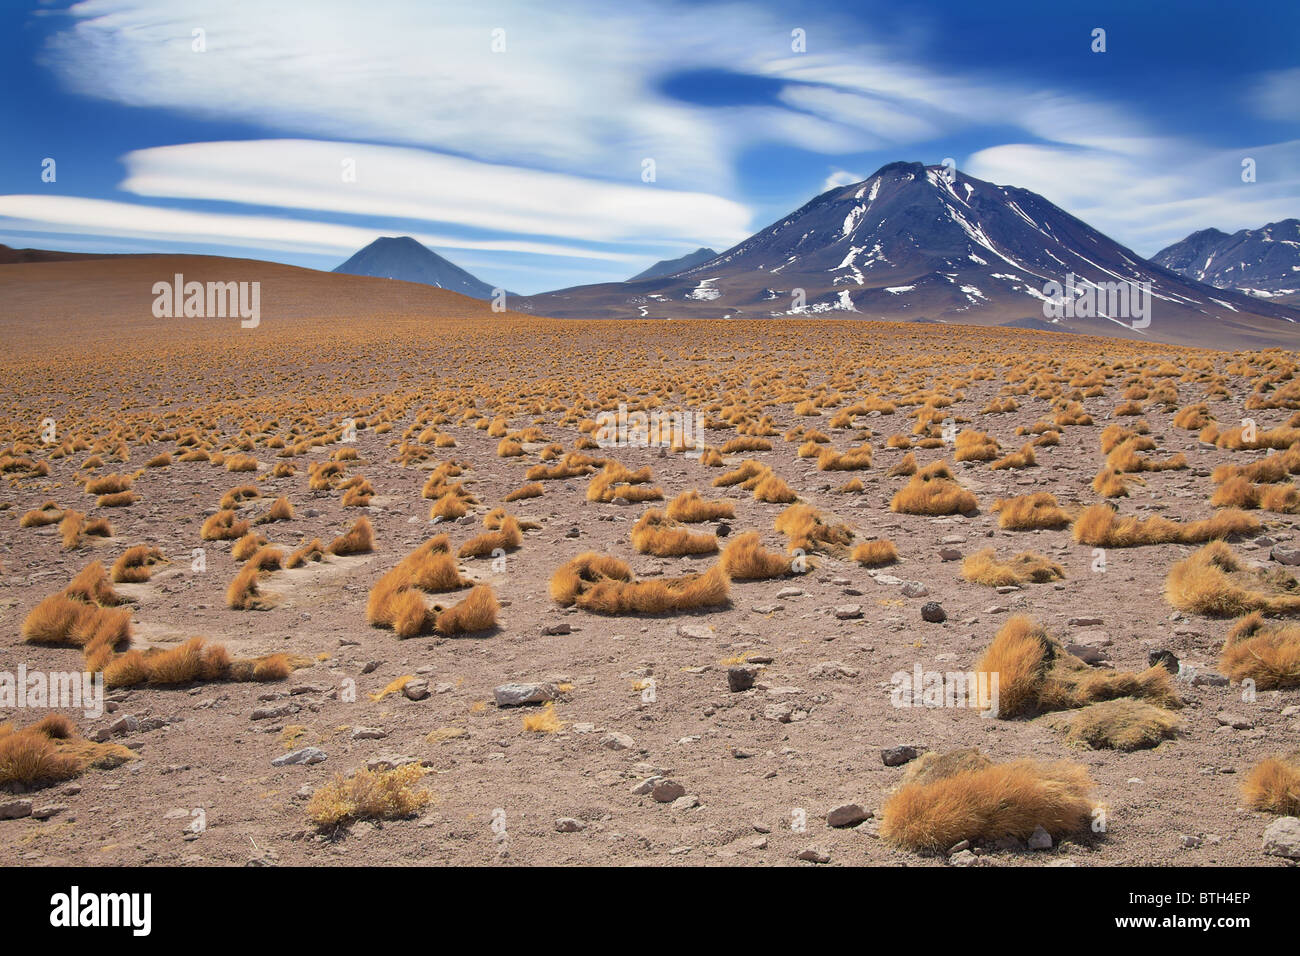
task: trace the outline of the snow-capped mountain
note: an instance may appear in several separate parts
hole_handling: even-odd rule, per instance
[[[1212,289],[1147,261],[1031,191],[989,183],[943,167],[898,161],[883,167],[865,181],[824,192],[794,212],[705,263],[654,280],[578,287],[518,300],[512,305],[542,314],[579,317],[619,316],[756,317],[815,315],[1029,326],[1197,344],[1236,338],[1247,341],[1300,339],[1300,312],[1228,291]],[[1044,301],[1058,296],[1053,283],[1105,291],[1109,284],[1150,283],[1151,323],[1145,327],[1104,304],[1095,318],[1053,318],[1044,315]]]
[[[331,271],[338,273],[394,279],[430,285],[480,299],[492,299],[494,288],[426,247],[411,237],[380,237]]]
[[[1300,219],[1287,219],[1252,230],[1244,229],[1230,235],[1214,228],[1196,232],[1157,253],[1152,261],[1185,276],[1219,288],[1230,288],[1265,298],[1300,295]]]

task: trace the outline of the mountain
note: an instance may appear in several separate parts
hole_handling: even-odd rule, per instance
[[[1196,232],[1156,254],[1151,261],[1189,278],[1223,289],[1234,289],[1264,298],[1270,298],[1300,295],[1300,219],[1287,219],[1252,230],[1242,229],[1230,235],[1214,228]]]
[[[671,275],[704,263],[714,258],[718,255],[716,251],[706,247],[702,247],[692,252],[672,260],[661,260],[642,272],[630,278],[629,282]]]
[[[517,310],[564,317],[680,317],[747,318],[798,315],[949,322],[990,325],[1069,327],[1073,331],[1214,347],[1296,343],[1300,337],[1300,312],[1234,292],[1214,289],[1149,262],[1029,190],[992,184],[940,166],[898,162],[886,165],[865,181],[824,192],[797,210],[709,261],[667,276],[565,289],[512,301]],[[1048,283],[1065,283],[1071,273],[1079,284],[1149,282],[1152,300],[1150,324],[1137,328],[1108,305],[1097,318],[1048,318],[1043,303],[1056,292]]]
[[[394,279],[430,285],[479,299],[492,299],[494,288],[426,247],[411,237],[381,237],[360,250],[332,271],[338,273]]]

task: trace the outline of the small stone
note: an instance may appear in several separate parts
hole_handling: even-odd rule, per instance
[[[686,794],[672,801],[672,808],[678,810],[692,809],[701,805],[697,795]]]
[[[560,817],[555,822],[555,828],[557,832],[571,833],[572,832],[579,832],[586,829],[586,824],[578,819],[567,817]]]
[[[730,665],[727,670],[727,681],[729,690],[733,693],[741,693],[752,688],[758,675],[761,671],[760,667],[750,664]]]
[[[1078,616],[1080,617],[1073,617],[1068,619],[1067,624],[1072,627],[1081,627],[1098,626],[1103,623],[1103,619],[1099,617]]]
[[[706,625],[684,623],[677,626],[677,635],[684,637],[699,640],[709,640],[716,636],[712,628]]]
[[[1032,850],[1044,850],[1051,849],[1053,842],[1051,835],[1040,825],[1034,829],[1027,841],[1028,848]]]
[[[371,728],[358,726],[352,730],[351,737],[354,740],[369,740],[382,739],[388,736],[387,732],[378,728]]]
[[[816,848],[808,848],[799,852],[796,857],[798,860],[811,862],[819,864],[824,864],[830,862],[830,855]]]
[[[1281,564],[1289,566],[1300,566],[1300,548],[1293,547],[1279,544],[1272,547],[1270,554],[1272,560]]]
[[[834,615],[837,619],[844,620],[857,619],[862,617],[863,613],[861,605],[855,604],[843,605],[834,607]]]
[[[841,828],[854,826],[864,821],[870,817],[871,813],[859,804],[853,803],[848,803],[835,807],[827,813],[827,825],[834,828]]]
[[[1186,834],[1181,834],[1180,839],[1182,849],[1195,849],[1199,848],[1203,845],[1204,841],[1202,837],[1196,835]]]
[[[1159,665],[1163,667],[1172,674],[1177,675],[1179,672],[1179,659],[1173,652],[1166,650],[1149,651],[1148,658],[1149,667]]]
[[[619,751],[632,749],[635,745],[634,739],[626,734],[618,732],[610,732],[600,739],[600,745],[605,748],[610,750]]]
[[[16,799],[0,802],[0,820],[20,819],[31,816],[33,811],[33,802],[29,799]]]
[[[565,621],[560,622],[544,626],[541,633],[545,636],[551,636],[566,635],[572,632],[571,622]]]
[[[904,597],[914,598],[927,596],[929,593],[927,586],[923,583],[918,581],[907,581],[901,586],[900,590]]]
[[[924,621],[932,623],[944,623],[947,619],[947,615],[942,605],[936,602],[928,602],[921,607],[921,616]]]
[[[938,552],[941,560],[947,562],[958,560],[963,556],[963,552],[959,549],[954,547],[943,547]]]
[[[1263,837],[1263,848],[1265,853],[1300,860],[1300,818],[1289,816],[1277,819],[1266,828]]]
[[[882,751],[882,760],[885,766],[899,766],[907,763],[919,757],[919,751],[914,746],[898,746]]]
[[[306,747],[282,755],[271,760],[271,765],[277,767],[293,765],[309,765],[324,762],[327,758],[327,754],[318,748]]]
[[[402,692],[405,697],[413,701],[418,701],[426,699],[430,696],[430,692],[428,682],[422,679],[416,679],[408,682],[402,687]]]
[[[951,856],[971,848],[971,844],[969,839],[964,839],[948,849],[948,855]]]
[[[60,804],[50,804],[39,807],[35,807],[32,811],[31,816],[36,819],[45,820],[64,812],[68,809],[66,805]]]
[[[1253,721],[1239,715],[1228,713],[1221,713],[1216,715],[1215,719],[1222,726],[1226,726],[1238,730],[1246,730],[1253,729],[1254,725]]]
[[[494,698],[498,707],[510,707],[544,703],[554,699],[557,692],[555,686],[550,684],[507,683],[494,688]]]
[[[661,778],[652,787],[650,793],[651,798],[659,803],[670,803],[686,795],[685,787],[676,781]]]
[[[978,857],[968,849],[964,849],[950,856],[948,861],[951,865],[964,867],[978,865],[979,861]]]

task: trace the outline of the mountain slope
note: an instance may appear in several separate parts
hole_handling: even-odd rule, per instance
[[[711,248],[702,247],[692,252],[672,260],[661,260],[642,272],[626,280],[630,282],[671,275],[704,263],[714,258],[719,254]]]
[[[1216,229],[1199,231],[1157,253],[1151,261],[1187,277],[1219,288],[1234,289],[1265,298],[1300,295],[1300,219],[1287,219],[1252,230],[1244,229],[1230,235]]]
[[[381,237],[360,250],[332,271],[336,273],[404,280],[433,286],[480,299],[491,299],[494,291],[493,287],[429,249],[411,237]]]
[[[981,324],[1070,324],[1073,331],[1201,345],[1285,343],[1300,341],[1300,313],[1236,293],[1209,288],[1149,262],[1029,190],[991,184],[956,172],[947,178],[944,168],[903,162],[887,164],[864,182],[829,190],[716,258],[672,275],[647,280],[571,288],[515,301],[516,309],[570,317],[663,316],[760,317],[823,314],[840,317],[904,319]],[[1151,283],[1151,324],[1139,328],[1112,308],[1100,317],[1052,320],[1043,315],[1049,282],[1065,283],[1071,274],[1081,283]]]

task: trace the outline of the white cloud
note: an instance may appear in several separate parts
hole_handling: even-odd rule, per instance
[[[822,189],[823,192],[839,187],[846,186],[860,181],[866,177],[843,170],[837,169],[830,173],[823,182]]]
[[[1274,71],[1262,74],[1247,95],[1248,102],[1257,114],[1269,119],[1285,122],[1293,122],[1300,121],[1300,67],[1291,69]]]
[[[445,223],[500,233],[556,237],[573,242],[663,244],[691,242],[729,246],[750,234],[750,213],[743,205],[717,196],[673,190],[657,183],[616,183],[486,163],[409,148],[301,140],[264,140],[189,144],[134,151],[123,158],[129,174],[120,188],[141,196],[213,201]],[[356,181],[344,182],[343,161],[351,161]]]
[[[206,243],[234,248],[258,248],[346,256],[389,231],[371,228],[287,218],[202,212],[76,197],[40,195],[0,195],[0,228],[23,232],[126,237],[161,241]],[[555,244],[526,241],[461,238],[417,232],[404,233],[437,250],[457,249],[629,262],[639,261],[636,255]]]

